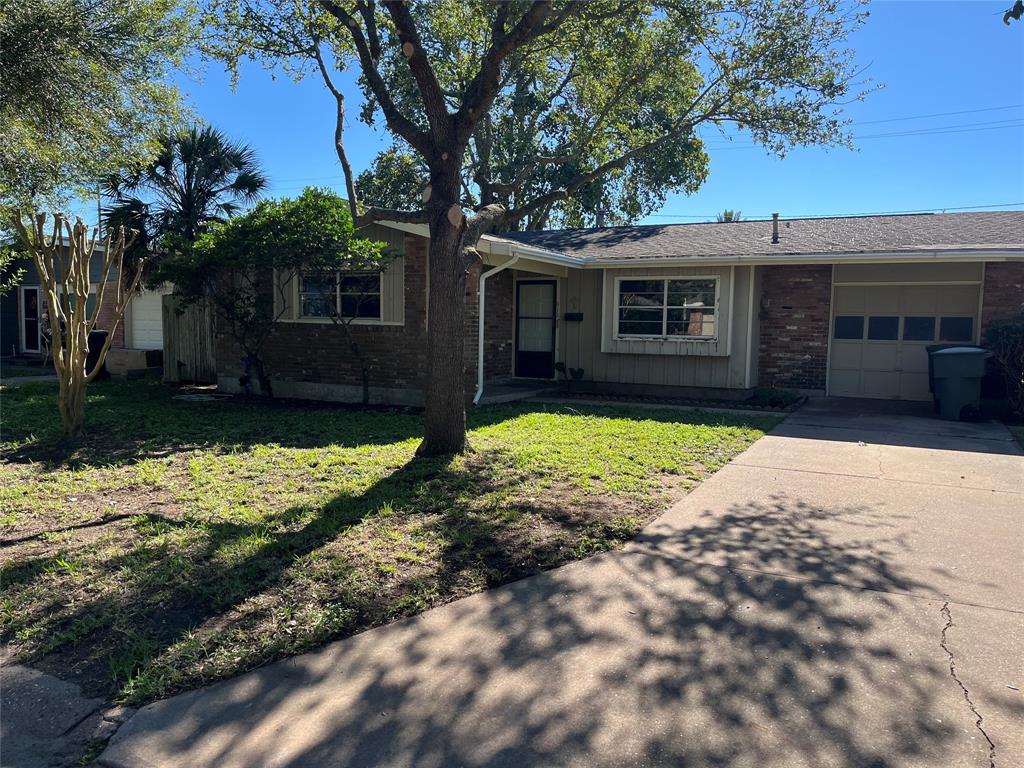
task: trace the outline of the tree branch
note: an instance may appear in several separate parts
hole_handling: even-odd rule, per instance
[[[433,147],[429,134],[416,126],[414,122],[401,112],[393,100],[388,87],[378,70],[377,63],[378,59],[373,54],[358,21],[334,0],[319,0],[321,6],[342,23],[348,30],[356,47],[363,76],[381,107],[389,128],[405,140],[425,157],[432,157]]]

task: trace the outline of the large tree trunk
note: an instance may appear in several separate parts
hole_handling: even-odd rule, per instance
[[[81,433],[84,421],[85,396],[86,388],[84,375],[75,375],[70,377],[66,376],[59,377],[58,408],[62,420],[63,432],[66,437],[76,437]]]
[[[427,371],[425,391],[425,435],[417,454],[433,456],[461,453],[467,449],[466,428],[464,357],[465,338],[464,329],[466,273],[462,255],[462,230],[452,224],[445,209],[438,205],[433,209],[430,221],[428,315]]]

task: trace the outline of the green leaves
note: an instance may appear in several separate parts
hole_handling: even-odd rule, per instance
[[[0,184],[0,201],[20,203],[58,200],[81,186],[94,187],[97,177],[142,163],[154,152],[154,137],[180,120],[182,111],[178,92],[170,82],[171,69],[182,64],[195,36],[192,9],[181,0],[135,0],[128,2],[73,0],[5,0],[0,19]]]

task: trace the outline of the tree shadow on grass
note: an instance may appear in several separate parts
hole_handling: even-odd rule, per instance
[[[149,458],[165,458],[184,451],[209,448],[225,452],[244,451],[258,445],[278,445],[285,448],[351,447],[393,444],[422,436],[422,413],[417,409],[354,406],[312,402],[271,402],[259,399],[231,398],[206,402],[176,401],[170,388],[151,382],[107,382],[91,388],[84,434],[72,439],[62,437],[56,410],[56,388],[18,390],[5,395],[4,439],[16,447],[0,452],[0,460],[16,464],[35,464],[43,471],[76,470],[132,464]],[[697,411],[641,409],[624,406],[578,406],[523,403],[471,408],[468,412],[469,429],[491,426],[530,412],[556,412],[584,415],[606,415],[665,422],[683,422],[696,425],[740,424],[771,425],[775,418],[741,417]]]
[[[678,529],[647,535],[629,547],[505,586],[224,683],[159,704],[119,732],[107,757],[130,761],[134,739],[146,739],[147,750],[196,765],[361,766],[685,765],[742,768],[938,765],[985,754],[947,716],[948,666],[936,649],[942,624],[930,587],[891,566],[889,553],[906,545],[871,506],[822,511],[781,493],[768,504],[749,502]],[[837,537],[832,525],[847,518],[859,524],[863,538]]]
[[[61,559],[72,564],[88,555],[90,583],[72,593],[15,599],[26,605],[19,620],[40,639],[23,654],[24,661],[64,678],[70,674],[90,694],[144,700],[225,676],[443,603],[485,587],[535,573],[570,556],[562,550],[588,518],[558,519],[558,512],[517,502],[514,510],[474,510],[474,500],[484,493],[501,494],[515,478],[484,480],[470,469],[454,469],[447,460],[416,458],[357,495],[340,495],[319,506],[297,506],[255,523],[220,521],[196,523],[152,515],[132,517],[129,543],[111,547],[97,559],[90,547],[70,547]],[[8,590],[50,589],[34,582],[56,566],[52,557],[20,563],[15,558],[3,577]],[[422,563],[412,558],[387,571],[391,561],[410,554],[402,542],[389,540],[406,520],[427,519],[417,532],[433,543]],[[507,514],[521,516],[540,512],[549,516],[561,536],[537,538],[510,531]],[[294,611],[311,602],[332,616],[316,626],[282,627],[273,614]],[[197,644],[206,655],[237,650],[238,660],[205,669],[187,658]],[[393,527],[372,530],[349,542],[346,531],[375,516]],[[303,593],[302,580],[312,568],[330,568],[331,577],[317,576],[309,583],[316,596]]]

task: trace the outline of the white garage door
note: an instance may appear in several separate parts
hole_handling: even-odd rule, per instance
[[[839,396],[916,400],[929,400],[927,346],[941,341],[976,343],[979,290],[977,285],[837,285],[834,292],[829,378],[829,394]]]
[[[163,348],[162,318],[162,294],[154,291],[143,291],[135,296],[132,300],[129,307],[130,321],[130,344],[133,348],[154,350]]]

